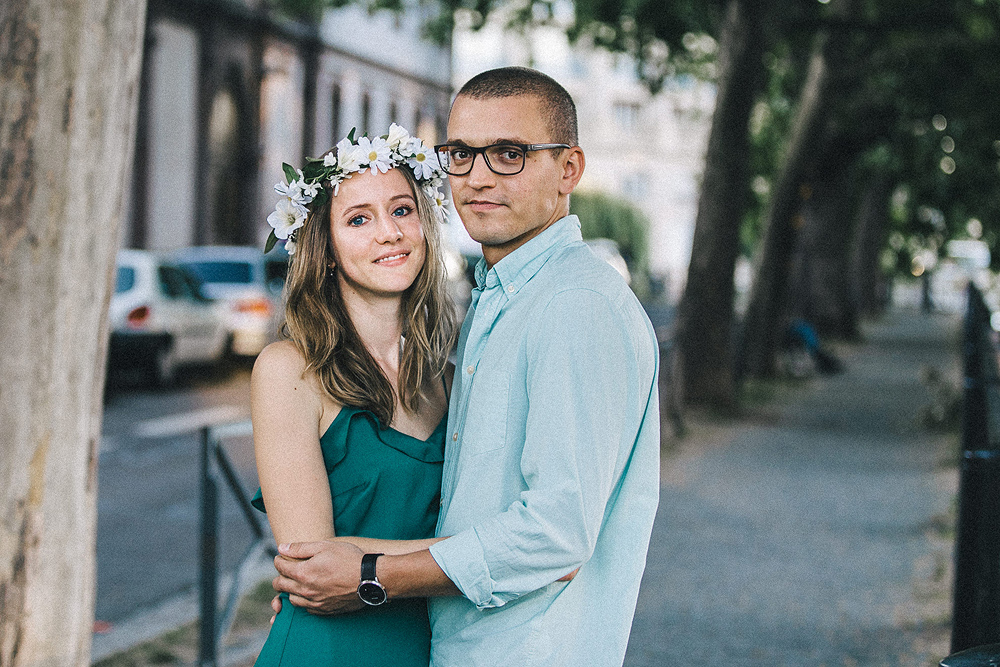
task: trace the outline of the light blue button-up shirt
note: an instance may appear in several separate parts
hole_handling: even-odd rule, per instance
[[[461,330],[449,415],[438,536],[452,536],[430,548],[434,559],[465,596],[431,599],[432,665],[439,667],[563,665],[595,667],[622,665],[658,498],[659,480],[659,422],[656,384],[658,360],[656,338],[644,311],[620,275],[582,243],[578,218],[568,215],[487,270],[483,261],[477,266],[472,305]],[[555,581],[578,567],[580,571],[570,583]]]

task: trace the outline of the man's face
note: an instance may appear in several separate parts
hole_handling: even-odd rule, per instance
[[[477,155],[471,172],[462,176],[449,176],[453,201],[470,236],[482,245],[487,262],[492,265],[568,213],[568,196],[579,177],[573,178],[567,191],[566,171],[567,153],[573,151],[544,150],[530,152],[526,155],[524,171],[514,175],[497,175],[488,168],[483,155]],[[448,143],[479,147],[500,143],[551,143],[555,141],[539,110],[540,102],[536,96],[519,96],[479,100],[459,95],[453,104],[448,125]]]

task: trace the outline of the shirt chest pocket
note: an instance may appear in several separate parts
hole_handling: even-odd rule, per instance
[[[508,418],[510,385],[510,377],[508,373],[481,373],[474,375],[472,383],[460,449],[462,456],[473,456],[502,449],[506,444],[508,429]]]

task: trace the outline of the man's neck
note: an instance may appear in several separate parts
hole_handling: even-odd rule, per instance
[[[556,223],[559,220],[565,217],[569,214],[568,205],[565,210],[561,207],[558,212],[554,214],[545,225],[533,229],[503,244],[491,245],[482,245],[483,255],[486,261],[488,269],[493,267],[497,263],[532,239],[536,237]]]

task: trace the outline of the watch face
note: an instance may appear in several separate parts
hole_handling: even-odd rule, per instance
[[[370,581],[366,581],[361,583],[358,589],[358,595],[364,602],[370,605],[380,605],[384,603],[387,597],[384,588],[377,583]]]

